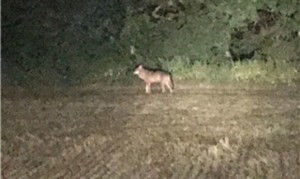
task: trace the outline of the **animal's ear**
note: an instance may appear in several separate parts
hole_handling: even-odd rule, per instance
[[[141,63],[138,67],[140,69],[144,68],[143,67]]]

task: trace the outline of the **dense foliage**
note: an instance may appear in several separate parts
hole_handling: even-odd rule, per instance
[[[138,62],[157,67],[165,67],[182,77],[186,75],[190,78],[198,78],[201,74],[188,74],[191,70],[208,69],[210,65],[219,69],[223,67],[235,75],[236,65],[241,69],[240,61],[251,60],[259,61],[259,64],[277,64],[288,63],[285,67],[289,74],[294,71],[290,76],[294,79],[299,75],[300,39],[300,0],[294,0],[253,0],[249,1],[227,0],[191,0],[187,1],[147,0],[125,0],[101,0],[73,1],[59,0],[42,2],[37,0],[28,1],[22,0],[3,0],[2,5],[2,78],[4,84],[31,85],[40,84],[47,85],[76,84],[88,80],[101,79],[122,80]],[[137,49],[134,55],[130,54],[130,45]],[[208,76],[214,76],[214,71],[210,72]],[[284,69],[280,69],[280,73],[285,73]],[[265,72],[271,73],[272,69]],[[232,79],[237,80],[236,75]]]

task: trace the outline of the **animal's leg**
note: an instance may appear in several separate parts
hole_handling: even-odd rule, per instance
[[[146,88],[145,89],[147,94],[150,94],[151,92],[151,83],[146,83]]]

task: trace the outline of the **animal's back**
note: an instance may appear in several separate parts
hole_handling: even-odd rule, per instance
[[[144,80],[151,83],[158,83],[169,79],[169,74],[165,72],[156,70],[157,71],[144,69],[140,72],[141,78],[142,76]]]

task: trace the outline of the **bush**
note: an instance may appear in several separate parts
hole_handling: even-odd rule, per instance
[[[161,60],[163,62],[163,66],[171,72],[172,72],[174,77],[181,80],[190,79],[195,79],[206,82],[213,83],[232,83],[237,82],[248,83],[250,82],[275,84],[280,83],[286,83],[290,85],[300,78],[299,72],[296,67],[294,62],[283,60],[269,60],[266,62],[258,60],[241,61],[233,62],[228,61],[220,64],[214,63],[210,63],[205,60],[199,60],[191,64],[191,60],[187,57],[176,56],[176,57],[169,61]]]

